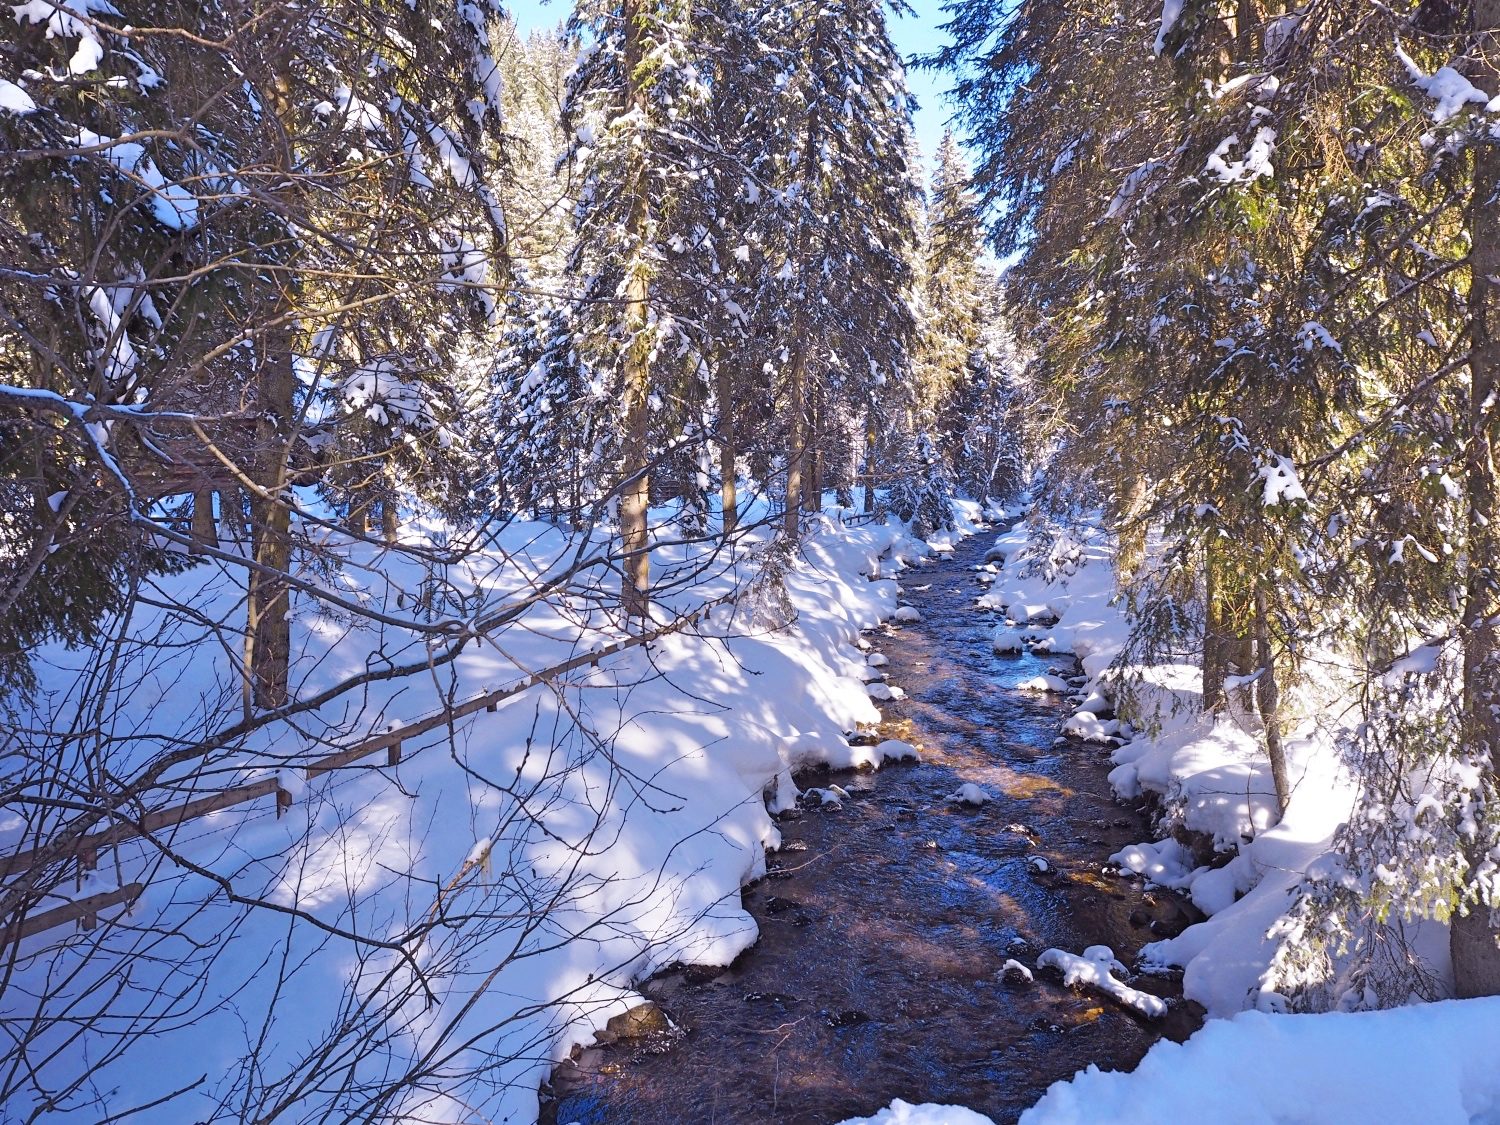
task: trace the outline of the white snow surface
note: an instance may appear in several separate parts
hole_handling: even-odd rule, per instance
[[[373,1054],[368,1066],[405,1066],[440,1037],[455,1037],[451,1072],[505,1058],[486,1078],[490,1119],[534,1120],[538,1082],[613,1016],[641,1002],[633,985],[672,961],[725,965],[758,937],[737,890],[765,873],[765,852],[781,842],[769,812],[796,801],[790,770],[803,763],[872,767],[916,752],[901,742],[851,748],[842,733],[879,720],[857,672],[867,666],[854,641],[895,609],[895,582],[866,580],[902,532],[886,525],[849,528],[826,516],[806,538],[786,582],[796,624],[775,632],[722,605],[697,627],[569,673],[555,692],[530,674],[620,637],[589,591],[539,604],[495,646],[473,644],[448,668],[369,685],[353,698],[298,717],[296,732],[272,725],[215,762],[211,778],[180,772],[181,796],[268,775],[260,764],[316,738],[331,750],[433,711],[448,692],[460,700],[508,684],[520,689],[497,707],[409,741],[397,766],[378,761],[299,782],[288,813],[278,819],[268,798],[183,824],[171,844],[200,867],[232,876],[239,892],[368,934],[402,933],[430,916],[437,887],[445,908],[493,920],[494,936],[468,950],[460,926],[432,931],[421,948],[433,1001],[397,1012],[387,1053]],[[163,863],[160,852],[134,839],[113,848],[77,892],[88,896],[140,879],[148,885],[129,918],[147,929],[112,931],[115,947],[149,946],[166,932],[217,951],[198,1019],[169,1021],[120,1058],[74,1047],[50,1055],[40,1079],[61,1085],[83,1069],[111,1106],[140,1106],[206,1072],[216,1081],[152,1110],[153,1122],[193,1121],[208,1113],[218,1076],[234,1074],[254,1046],[263,1012],[275,1016],[256,1065],[267,1074],[289,1069],[342,1019],[342,1005],[403,974],[393,952],[362,952],[274,911],[227,904],[213,881]],[[127,747],[202,736],[198,701],[238,695],[233,656],[207,621],[237,619],[243,586],[237,571],[212,561],[157,582],[204,617],[167,619],[140,607],[129,628],[169,644],[108,719]],[[293,599],[293,693],[306,699],[383,658],[423,661],[424,638],[388,623],[351,621],[298,593]],[[446,572],[449,587],[491,608],[532,591],[571,559],[574,542],[550,524],[514,525],[492,551]],[[61,927],[23,941],[9,995],[21,996],[49,979],[87,1010],[90,995],[107,995],[113,964],[86,936]],[[341,596],[403,616],[394,591],[418,589],[422,572],[402,555],[336,540],[342,570],[306,574]],[[43,729],[65,723],[90,654],[52,645],[36,654],[42,688],[27,721]],[[582,887],[557,899],[508,964],[507,912],[531,913],[523,895],[563,886]],[[134,961],[133,986],[152,996],[191,991],[171,955]],[[734,589],[745,578],[728,562],[686,592],[661,597],[680,612]],[[423,1121],[473,1120],[462,1085],[411,1108]],[[677,544],[653,551],[655,573],[700,565]],[[23,823],[0,818],[0,845],[16,852]],[[569,709],[581,709],[609,752],[580,734]],[[603,567],[577,581],[611,589]]]
[[[976,807],[982,806],[993,799],[987,791],[975,783],[971,782],[964,782],[955,792],[948,795],[947,800],[953,803]]]
[[[1155,1125],[1189,1116],[1194,1120],[1252,1125],[1492,1125],[1500,1121],[1500,1069],[1493,1054],[1500,1037],[1500,997],[1479,1000],[1449,1001],[1376,1012],[1274,1015],[1251,1011],[1208,1024],[1184,1044],[1159,1040],[1133,1072],[1102,1072],[1094,1066],[1053,1087],[1020,1118],[1021,1125]]]
[[[1081,957],[1056,948],[1045,950],[1037,962],[1039,968],[1054,968],[1061,972],[1066,986],[1091,988],[1103,993],[1149,1018],[1161,1018],[1166,1014],[1167,1006],[1161,998],[1132,988],[1117,978],[1115,974],[1126,975],[1127,969],[1115,958],[1112,949],[1103,945],[1087,947]]]
[[[1184,6],[1184,0],[1163,0],[1158,33],[1153,44],[1153,52],[1159,56],[1165,48],[1165,40],[1170,35],[1181,16]]]
[[[847,1119],[839,1125],[995,1125],[991,1118],[962,1107],[932,1104],[916,1105],[897,1099],[890,1106],[869,1117]]]
[[[0,111],[17,116],[22,116],[35,112],[37,108],[36,103],[22,87],[6,79],[0,78]]]
[[[1431,110],[1432,118],[1437,125],[1448,121],[1470,104],[1484,105],[1489,112],[1500,111],[1500,95],[1494,98],[1478,88],[1463,74],[1451,66],[1444,66],[1428,76],[1417,63],[1398,46],[1395,52],[1415,85],[1437,103]]]
[[[15,20],[20,23],[44,24],[46,38],[77,38],[79,42],[67,65],[72,75],[86,74],[96,69],[104,56],[104,46],[96,23],[91,17],[95,15],[115,16],[120,13],[106,0],[26,0],[19,4],[8,5]]]

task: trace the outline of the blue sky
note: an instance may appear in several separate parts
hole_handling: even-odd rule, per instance
[[[923,71],[908,71],[908,85],[920,104],[915,127],[924,155],[930,158],[935,152],[950,110],[943,102],[943,95],[949,86],[948,75]],[[938,28],[948,17],[941,10],[941,0],[911,0],[914,15],[892,20],[891,27],[896,46],[903,56],[930,52],[941,46],[946,39]],[[555,26],[565,18],[571,9],[570,0],[505,0],[505,7],[512,14],[523,33],[533,28]]]

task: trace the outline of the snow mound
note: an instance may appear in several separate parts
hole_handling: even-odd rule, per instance
[[[993,799],[990,794],[978,785],[971,782],[965,782],[953,793],[948,795],[947,800],[953,803],[977,807],[984,805]]]
[[[1049,674],[1036,676],[1017,684],[1017,690],[1030,693],[1047,693],[1058,694],[1067,692],[1069,688],[1068,682],[1059,676]]]
[[[898,608],[894,615],[894,620],[899,623],[919,623],[922,619],[920,612],[914,607],[907,605]]]
[[[873,748],[875,754],[879,756],[881,761],[901,761],[905,760],[920,761],[920,757],[916,748],[909,743],[901,740],[892,739],[881,742]]]
[[[1017,630],[1009,626],[1001,625],[996,627],[991,636],[991,643],[993,650],[997,653],[1017,653],[1023,650],[1023,635]]]
[[[1062,729],[1064,735],[1091,742],[1107,742],[1121,731],[1121,723],[1116,719],[1103,720],[1092,711],[1080,710],[1067,720]],[[1111,775],[1112,783],[1115,778]]]
[[[1081,957],[1056,948],[1047,949],[1038,960],[1038,967],[1055,969],[1062,973],[1065,986],[1071,987],[1088,987],[1098,990],[1149,1018],[1155,1019],[1163,1017],[1167,1010],[1166,1003],[1158,997],[1133,989],[1116,978],[1114,973],[1126,974],[1127,970],[1115,957],[1108,946],[1090,946]]]
[[[896,1098],[890,1106],[869,1117],[847,1119],[839,1125],[995,1125],[992,1119],[962,1107],[931,1104],[915,1105]]]
[[[1274,1016],[1252,1011],[1208,1024],[1184,1044],[1160,1040],[1132,1073],[1105,1073],[1093,1065],[1070,1080],[1054,1084],[1039,1102],[1022,1116],[1021,1125],[1074,1125],[1107,1121],[1117,1125],[1150,1125],[1187,1116],[1203,1121],[1232,1121],[1240,1125],[1317,1125],[1323,1123],[1462,1125],[1500,1122],[1500,1067],[1495,1066],[1494,1047],[1500,1023],[1500,998],[1441,1002],[1378,1012]]]

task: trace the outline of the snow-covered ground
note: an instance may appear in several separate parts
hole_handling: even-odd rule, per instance
[[[846,526],[836,513],[819,518],[785,579],[786,600],[753,594],[709,610],[695,626],[551,680],[527,680],[532,673],[620,638],[604,612],[609,572],[586,573],[526,611],[515,626],[432,671],[376,682],[171,774],[176,799],[276,773],[294,801],[280,818],[270,798],[185,823],[165,838],[172,855],[137,838],[115,846],[75,890],[87,896],[138,880],[147,887],[122,925],[93,935],[57,929],[24,940],[6,997],[44,994],[80,1022],[37,1022],[33,1044],[41,1081],[58,1088],[83,1075],[102,1100],[79,1115],[89,1119],[194,1087],[151,1111],[153,1122],[257,1115],[284,1101],[288,1119],[315,1120],[372,1112],[365,1098],[402,1072],[418,1076],[386,1110],[430,1121],[535,1120],[538,1087],[558,1060],[640,999],[632,986],[672,961],[725,965],[757,939],[756,922],[741,908],[739,887],[765,873],[765,852],[780,841],[770,813],[797,799],[790,771],[803,764],[875,765],[913,753],[904,743],[851,748],[844,733],[877,721],[858,633],[896,612],[895,571],[929,549],[888,525]],[[235,620],[242,590],[232,574],[212,563],[161,581],[164,602],[193,606],[194,616],[138,608],[133,634],[165,640],[104,719],[121,775],[162,746],[201,738],[237,689],[234,647],[220,643],[212,622]],[[299,595],[294,604],[294,693],[304,699],[368,668],[421,659],[430,639],[339,613]],[[578,546],[554,527],[527,524],[443,576],[442,598],[469,615],[516,601],[560,571]],[[319,754],[506,683],[525,688],[482,712],[359,767],[305,780],[297,755]],[[344,597],[404,617],[394,591],[421,585],[409,559],[357,545],[334,546],[346,563],[321,578]],[[657,612],[687,612],[732,592],[754,568],[664,545],[652,553],[655,573],[700,572]],[[66,723],[88,674],[89,654],[47,649],[37,660],[43,683],[29,720],[40,730]],[[167,1017],[117,1055],[86,1022],[104,1011],[139,1019]],[[21,818],[0,817],[0,855],[20,847]],[[130,965],[129,989],[108,987]],[[71,880],[46,907],[74,894]]]
[[[1448,1001],[1375,1012],[1273,1015],[1249,1010],[1226,1020],[1212,1020],[1186,1043],[1158,1042],[1133,1073],[1105,1073],[1092,1066],[1069,1082],[1057,1083],[1021,1119],[1022,1125],[1153,1125],[1175,1119],[1255,1125],[1490,1125],[1500,1122],[1500,1069],[1494,1056],[1500,1037],[1500,997],[1482,1000]]]
[[[1175,1120],[1262,1125],[1490,1125],[1500,1122],[1500,1066],[1495,1065],[1496,1032],[1500,1027],[1500,998],[1468,1001],[1449,1001],[1379,1012],[1274,1016],[1252,1011],[1209,1023],[1186,1044],[1159,1041],[1132,1073],[1102,1072],[1093,1066],[1066,1082],[1058,1082],[1020,1118],[1021,1125],[1149,1125]],[[991,1119],[959,1107],[897,1103],[869,1118],[852,1119],[842,1125],[992,1125]]]

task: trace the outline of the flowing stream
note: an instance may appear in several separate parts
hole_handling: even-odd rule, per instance
[[[1013,1121],[1048,1085],[1092,1063],[1106,1069],[1131,1069],[1159,1035],[1183,1038],[1198,1022],[1174,980],[1141,976],[1132,984],[1175,1001],[1166,1020],[1150,1023],[1101,996],[1073,991],[1039,971],[1033,984],[1000,975],[1009,957],[1033,967],[1042,950],[1105,944],[1130,965],[1144,942],[1179,931],[1189,920],[1177,899],[1104,872],[1110,853],[1149,836],[1145,812],[1111,798],[1106,749],[1056,738],[1067,704],[1016,690],[1016,685],[1050,669],[1073,673],[1072,658],[994,654],[987,640],[995,616],[975,610],[976,572],[991,538],[979,535],[961,544],[951,559],[903,572],[904,599],[923,614],[921,624],[884,627],[868,636],[908,698],[884,705],[880,736],[905,738],[923,751],[921,765],[890,764],[877,772],[815,771],[799,776],[800,786],[839,784],[851,794],[841,807],[799,809],[781,818],[784,847],[771,856],[768,878],[743,890],[744,904],[760,925],[761,940],[728,969],[673,968],[643,985],[655,1006],[616,1021],[606,1043],[581,1052],[555,1072],[542,1120],[565,1125],[694,1125],[698,1123],[822,1123],[874,1112],[894,1099],[967,1105],[1002,1122]],[[970,780],[997,798],[975,810],[945,798]]]

